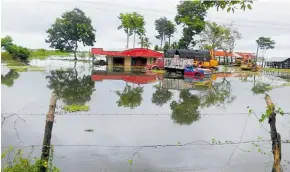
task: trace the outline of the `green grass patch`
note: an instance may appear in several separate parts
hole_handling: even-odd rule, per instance
[[[263,68],[264,71],[275,72],[279,72],[290,73],[290,69],[284,69],[270,68]]]
[[[7,52],[1,52],[1,61],[8,61],[13,60],[13,59],[12,55]]]
[[[35,51],[32,51],[30,56],[29,59],[44,59],[50,56],[71,56],[71,53],[58,51],[57,50],[55,51],[51,50],[39,49]]]
[[[89,111],[89,106],[85,105],[82,105],[75,104],[71,105],[67,105],[63,107],[63,111],[64,110],[68,112],[72,112],[85,111]]]

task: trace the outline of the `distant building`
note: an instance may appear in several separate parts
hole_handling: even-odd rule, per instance
[[[267,60],[266,60],[265,64],[267,67],[274,68],[289,69],[290,69],[290,57],[275,57],[271,58]]]

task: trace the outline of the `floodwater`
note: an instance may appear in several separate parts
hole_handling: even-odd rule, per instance
[[[38,70],[14,71],[2,65],[2,116],[7,117],[14,113],[19,114],[2,120],[2,148],[12,145],[16,148],[25,146],[36,145],[32,147],[25,147],[24,151],[32,156],[40,157],[45,128],[45,115],[48,111],[49,104],[52,93],[58,96],[55,120],[52,131],[51,145],[54,145],[53,162],[55,166],[66,172],[77,172],[81,171],[90,172],[115,172],[133,171],[160,172],[187,171],[210,172],[224,171],[231,172],[258,171],[271,171],[272,161],[271,142],[265,141],[256,143],[259,147],[253,146],[251,141],[264,140],[270,140],[269,125],[266,121],[261,125],[258,120],[265,111],[264,94],[258,94],[261,87],[267,84],[278,87],[268,92],[275,104],[286,112],[290,112],[290,87],[280,85],[289,83],[289,77],[278,77],[272,73],[253,75],[237,73],[230,69],[231,73],[217,75],[208,82],[209,86],[192,86],[190,80],[166,78],[162,74],[146,76],[135,74],[117,73],[113,74],[105,73],[105,67],[93,67],[88,63],[80,62],[76,63],[66,60],[50,60],[35,60],[30,63],[34,66],[39,66]],[[289,115],[277,115],[277,129],[283,140],[290,140],[290,120]],[[63,105],[77,104],[89,105],[89,112],[65,113],[62,109]],[[290,144],[284,143],[282,147],[282,158],[281,163],[286,171],[290,169],[289,163],[290,157]],[[212,143],[213,139],[222,144],[218,145],[210,145],[205,142]],[[256,115],[248,113],[249,107],[254,111]],[[239,144],[228,144],[228,140],[235,143],[243,142]],[[86,132],[89,128],[93,132]]]

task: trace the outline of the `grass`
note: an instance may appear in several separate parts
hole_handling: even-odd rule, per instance
[[[35,51],[32,51],[30,56],[29,59],[44,59],[50,56],[70,56],[71,54],[72,53],[58,51],[48,50],[43,49],[39,49]]]
[[[270,68],[263,68],[264,71],[275,72],[281,72],[286,73],[290,73],[290,69],[284,69]]]
[[[7,52],[1,52],[1,61],[9,61],[13,60],[13,59],[12,55]]]
[[[82,105],[75,104],[71,105],[67,105],[63,107],[63,111],[64,110],[68,112],[72,112],[85,111],[89,111],[89,106],[85,105]]]

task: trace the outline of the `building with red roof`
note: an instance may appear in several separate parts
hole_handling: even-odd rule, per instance
[[[124,67],[125,71],[130,71],[132,67],[144,67],[149,64],[151,64],[155,62],[157,58],[162,58],[164,54],[157,51],[156,51],[144,48],[140,48],[130,49],[123,51],[104,51],[103,48],[92,48],[90,52],[94,55],[105,55],[107,58],[108,68],[117,67]]]

